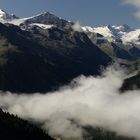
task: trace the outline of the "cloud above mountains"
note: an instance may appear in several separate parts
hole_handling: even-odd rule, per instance
[[[129,4],[134,6],[138,8],[140,8],[140,0],[124,0],[122,1],[126,4]]]
[[[140,20],[140,0],[122,0],[123,4],[126,4],[134,6],[136,9],[137,10],[134,14],[135,17]]]

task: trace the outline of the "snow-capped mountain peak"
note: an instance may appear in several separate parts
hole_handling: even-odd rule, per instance
[[[61,27],[65,27],[68,24],[72,24],[69,21],[65,20],[60,17],[57,16],[52,13],[48,12],[43,12],[39,14],[37,14],[37,15],[25,18],[14,19],[10,21],[8,21],[8,23],[13,24],[19,26],[25,26],[23,25],[28,26],[28,25],[32,26],[32,25],[34,26],[35,25],[45,29],[48,29],[50,27],[57,26]]]
[[[18,17],[13,14],[9,14],[3,10],[1,8],[0,11],[0,20],[4,22],[5,21],[16,19],[18,19]]]
[[[57,16],[52,13],[48,12],[43,12],[43,13],[36,15],[32,17],[26,19],[25,23],[28,24],[38,23],[39,24],[51,25],[62,26],[63,27],[67,25],[68,21],[61,18]]]
[[[122,42],[124,44],[132,44],[130,43],[136,44],[140,44],[140,29],[133,29],[126,24],[122,24],[124,25],[111,25],[113,26],[109,25],[105,26],[93,27],[94,28],[90,27],[87,26],[83,27],[82,28],[85,33],[86,32],[97,33],[103,35],[105,39],[106,38],[109,42],[117,42],[115,43],[120,42],[118,43]]]
[[[27,26],[37,26],[43,29],[47,29],[51,28],[55,26],[62,27],[68,27],[73,25],[72,22],[70,22],[49,12],[43,12],[37,15],[31,17],[25,18],[19,18],[13,14],[9,14],[3,10],[1,8],[0,10],[0,22],[3,23],[8,23],[16,25],[21,27],[22,29]],[[104,37],[102,38],[105,39],[109,41],[109,42],[113,42],[127,44],[140,44],[140,29],[133,29],[126,24],[122,24],[124,25],[109,25],[105,26],[93,27],[87,26],[81,27],[83,30],[83,32],[88,33],[100,34]],[[99,38],[100,40],[100,37]]]
[[[129,32],[133,30],[131,27],[126,24],[121,25],[117,26],[119,25],[113,25],[112,28],[113,29],[124,32]]]
[[[43,12],[34,16],[29,17],[25,18],[19,18],[13,14],[9,14],[3,10],[1,8],[0,11],[0,22],[3,23],[8,23],[16,25],[21,27],[22,28],[21,26],[23,25],[23,27],[28,25],[33,26],[35,25],[41,27],[39,28],[47,29],[53,27],[53,25],[55,26],[59,26],[63,27],[67,25],[68,22],[69,24],[69,22],[65,20],[60,17],[56,16],[52,13],[48,12]]]

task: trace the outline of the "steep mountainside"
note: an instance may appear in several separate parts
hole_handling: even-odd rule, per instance
[[[100,66],[106,66],[114,60],[122,64],[132,65],[139,61],[140,55],[140,30],[131,28],[126,24],[119,26],[115,25],[111,26],[111,25],[99,27],[87,27],[89,26],[82,27],[78,24],[77,27],[82,29],[78,31],[74,31],[73,27],[74,23],[63,19],[54,15],[54,14],[47,12],[42,13],[28,18],[19,18],[13,14],[11,15],[4,11],[0,9],[0,21],[6,25],[0,24],[0,89],[5,91],[9,90],[13,92],[45,92],[56,89],[60,86],[68,83],[74,78],[82,74],[87,75],[95,75],[100,74]]]
[[[37,26],[34,26],[26,30],[22,30],[17,26],[7,24],[7,25],[0,24],[0,90],[8,90],[14,92],[23,92],[27,93],[32,92],[46,92],[50,90],[53,90],[57,88],[61,85],[63,85],[69,82],[74,78],[82,74],[87,75],[99,74],[100,72],[99,70],[101,65],[106,67],[111,60],[105,53],[104,53],[95,45],[89,39],[86,34],[78,32],[67,30],[63,30],[56,27],[46,30],[43,29]]]
[[[4,11],[0,9],[0,81],[0,90],[5,91],[9,91],[19,93],[33,93],[38,92],[45,93],[49,91],[55,90],[64,85],[69,83],[72,79],[80,75],[99,75],[101,66],[105,67],[117,59],[120,63],[131,64],[133,65],[140,57],[139,41],[139,30],[132,29],[126,25],[120,26],[110,26],[94,28],[88,27],[78,27],[81,25],[77,25],[74,29],[74,23],[58,17],[48,12],[43,13],[29,18],[18,18],[17,16],[8,14]],[[22,120],[14,116],[0,110],[0,138],[4,138],[6,140],[12,139],[25,140],[32,139],[36,140],[52,139],[41,130],[25,121]],[[127,138],[120,136],[113,132],[110,132],[101,128],[92,128],[87,126],[83,128],[84,132],[83,137],[88,140],[128,140],[133,140],[133,138]],[[139,75],[138,76],[125,80],[122,90],[127,88],[130,85],[134,85],[133,82],[139,84],[140,80]]]
[[[121,88],[121,91],[132,90],[140,89],[140,74],[138,74],[134,76],[124,80],[124,82]]]
[[[44,131],[40,129],[26,121],[23,120],[17,117],[18,116],[11,115],[8,113],[3,112],[0,108],[0,139],[5,140],[53,140],[53,138],[52,138],[43,132]]]
[[[26,21],[22,24],[29,24],[38,23],[48,25],[53,25],[61,27],[65,27],[66,25],[70,25],[70,22],[67,21],[63,19],[52,14],[48,12],[43,12],[45,13],[42,13],[36,16],[31,17],[25,20]]]
[[[86,26],[87,27],[82,27],[83,30],[96,45],[103,51],[111,57],[113,58],[111,59],[117,59],[121,62],[125,62],[126,63],[130,62],[135,61],[140,58],[140,40],[139,38],[140,34],[140,30],[138,29],[133,29],[131,28],[127,25],[118,26],[116,25],[112,26],[108,25],[109,26],[96,27],[94,28]]]

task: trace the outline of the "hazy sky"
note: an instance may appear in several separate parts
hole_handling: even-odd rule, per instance
[[[140,0],[0,0],[0,8],[10,13],[14,13],[18,16],[25,17],[34,15],[44,11],[48,11],[52,12],[57,15],[69,20],[73,20],[75,21],[79,20],[82,25],[96,25],[117,24],[125,24],[125,23],[131,26],[138,27],[140,27],[140,20],[138,20],[135,16],[134,18],[134,13],[139,12],[140,6]],[[128,4],[124,4],[124,2],[126,3]]]

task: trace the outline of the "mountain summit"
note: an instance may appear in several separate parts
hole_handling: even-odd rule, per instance
[[[71,24],[69,21],[65,20],[60,17],[56,16],[53,14],[49,12],[43,12],[37,15],[25,18],[19,18],[13,14],[9,14],[3,10],[1,8],[0,10],[0,22],[3,23],[8,23],[13,24],[18,26],[29,25],[36,25],[42,27],[40,26],[46,27],[46,25],[51,25],[55,26],[64,27],[68,25],[72,25]]]
[[[15,19],[18,19],[18,17],[13,14],[11,14],[11,15],[4,11],[5,10],[0,9],[0,20],[3,21],[7,21]]]
[[[57,16],[56,16],[53,14],[49,12],[45,12],[40,14],[26,19],[25,24],[30,24],[37,23],[41,24],[54,25],[63,27],[67,25],[66,24],[69,22],[65,20]]]

